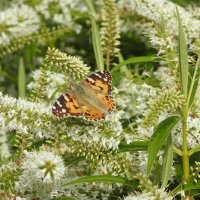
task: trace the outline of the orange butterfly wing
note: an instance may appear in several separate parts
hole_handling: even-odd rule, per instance
[[[74,92],[70,90],[65,94],[61,95],[54,104],[52,108],[52,110],[53,114],[59,117],[62,117],[66,115],[75,116],[82,116],[83,114],[81,110],[78,102],[73,93]]]
[[[103,112],[96,108],[90,105],[83,105],[79,104],[75,96],[72,92],[69,91],[58,98],[58,99],[54,104],[52,108],[52,113],[58,117],[71,116],[79,117],[80,116],[85,118],[88,120],[94,120],[94,121],[103,119],[105,118],[105,114]]]
[[[78,95],[75,90],[69,90],[64,94],[57,99],[52,108],[52,113],[58,117],[70,116],[81,117],[85,118],[88,120],[96,120],[94,121],[100,120],[105,118],[105,113],[107,112],[105,111],[110,112],[114,109],[115,105],[113,99],[111,95],[111,86],[112,78],[109,72],[103,71],[102,72],[98,72],[90,74],[85,80],[80,83],[80,84],[88,86],[87,87],[87,90],[90,94],[90,90],[91,92],[90,96],[99,99],[102,104],[104,108],[105,112],[101,109],[96,107],[90,103],[86,101],[82,104],[79,97],[79,101],[76,97],[76,94],[78,98]]]
[[[110,95],[111,93],[111,88],[112,78],[109,72],[105,71],[98,71],[100,72],[93,73],[88,76],[83,82],[82,80],[82,83],[87,85],[91,88],[95,90],[105,94],[106,95]]]

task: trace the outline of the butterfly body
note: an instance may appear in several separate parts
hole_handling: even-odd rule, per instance
[[[57,101],[54,104],[52,110],[53,114],[59,117],[68,116],[82,117],[88,120],[92,120],[97,121],[105,118],[105,114],[111,112],[114,108],[114,103],[111,94],[111,83],[112,79],[110,73],[106,71],[98,72],[90,74],[87,78],[79,83],[80,84],[75,83],[71,83],[70,89],[66,93],[59,97]]]

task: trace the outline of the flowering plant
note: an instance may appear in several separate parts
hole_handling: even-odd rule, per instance
[[[199,141],[200,125],[199,90],[200,36],[200,19],[196,11],[200,9],[196,4],[183,7],[168,0],[143,0],[127,1],[103,0],[95,2],[88,0],[83,1],[57,0],[28,1],[24,0],[13,1],[1,5],[0,25],[0,95],[0,199],[34,200],[89,199],[122,199],[126,200],[143,199],[148,200],[159,199],[198,199],[200,187],[199,180],[200,163],[198,158],[200,149]],[[83,113],[89,105],[88,115],[97,114],[94,110],[101,112],[102,120],[98,121],[92,121],[82,118],[76,118],[79,106],[83,107],[78,111]],[[64,92],[65,108],[60,111],[69,115],[58,119],[52,112],[53,101],[62,108],[61,103],[58,98]],[[109,89],[110,80],[108,76],[102,77],[97,72],[91,77],[89,71],[105,71],[112,76],[112,95],[117,108],[111,109],[107,104],[112,102]],[[95,93],[86,84],[83,80],[87,80],[102,91],[101,100],[97,100],[99,91]],[[72,82],[80,87],[70,88]],[[81,88],[89,94],[76,91]],[[106,99],[110,99],[106,105],[101,103]],[[100,77],[98,81],[90,78],[95,76]],[[113,111],[107,113],[107,107]]]

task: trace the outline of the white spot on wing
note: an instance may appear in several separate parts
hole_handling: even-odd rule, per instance
[[[95,82],[93,79],[88,77],[87,80],[93,83]]]
[[[59,107],[62,107],[62,104],[58,101],[55,102],[57,103]]]
[[[68,102],[70,101],[68,97],[64,94],[65,95],[63,95],[65,100]]]
[[[102,78],[100,77],[102,76],[97,73],[93,73],[100,78]]]
[[[66,109],[62,109],[62,112],[65,113],[66,113]]]

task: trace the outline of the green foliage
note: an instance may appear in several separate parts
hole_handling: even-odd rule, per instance
[[[32,90],[30,95],[29,100],[35,102],[41,102],[45,99],[46,95],[45,95],[47,82],[47,77],[48,73],[44,66],[45,65],[42,65],[40,70],[39,73],[40,71],[40,76],[38,80],[37,79],[37,84],[35,88]]]
[[[114,67],[111,71],[113,73],[118,70],[123,66],[128,64],[143,63],[148,62],[152,62],[156,61],[156,58],[149,56],[145,56],[147,57],[138,57],[130,58],[120,63]]]
[[[57,200],[75,200],[75,198],[71,197],[70,197],[64,196],[66,197],[61,197],[55,199]]]
[[[186,44],[185,37],[183,29],[181,22],[180,16],[177,8],[178,27],[179,29],[179,58],[180,76],[181,80],[182,92],[184,94],[185,98],[187,98],[188,82],[188,56]]]
[[[154,161],[158,153],[161,149],[165,141],[166,141],[170,134],[172,129],[177,123],[180,119],[180,117],[176,116],[171,116],[164,120],[158,125],[153,134],[149,142],[148,151],[148,157],[147,170],[147,174],[149,174],[152,167]]]
[[[134,152],[140,151],[144,151],[148,149],[148,143],[150,142],[146,141],[135,141],[137,142],[133,142],[129,144],[128,144],[124,142],[121,142],[119,146],[119,150],[123,152],[127,152],[125,151],[129,152],[134,151],[132,152],[136,151]]]
[[[104,63],[103,58],[102,47],[100,41],[100,37],[99,30],[93,16],[91,16],[92,32],[92,38],[94,51],[97,65],[97,67],[99,70],[103,70],[104,68]]]
[[[133,169],[134,163],[130,164],[128,157],[125,153],[117,151],[109,150],[111,151],[105,151],[100,145],[96,144],[90,145],[84,144],[80,142],[72,142],[69,146],[69,152],[81,157],[83,156],[90,164],[92,170],[95,170],[98,166],[99,164],[108,165],[109,165],[109,169],[105,169],[105,174],[110,174],[112,170],[118,174],[122,174],[128,176],[129,176],[129,172]]]
[[[149,194],[147,195],[158,200],[164,200],[168,198],[166,197],[170,197],[167,194],[165,195],[154,185],[153,184],[144,174],[140,173],[137,174],[133,177],[137,179],[140,181],[140,185],[144,187],[145,187],[145,188],[148,192]]]
[[[128,185],[134,188],[135,187],[138,185],[136,181],[130,181],[122,177],[116,176],[107,175],[103,175],[101,176],[92,176],[84,177],[74,181],[70,182],[69,182],[65,184],[66,186],[80,183],[91,182],[101,182],[118,183]]]
[[[92,28],[92,40],[94,52],[96,61],[97,69],[99,70],[103,70],[104,68],[104,64],[102,48],[100,39],[100,35],[98,25],[96,24],[95,17],[96,13],[95,12],[94,6],[91,0],[86,0],[86,3],[90,11],[90,15]]]
[[[1,166],[0,171],[0,190],[5,192],[5,196],[10,194],[10,193],[14,192],[15,182],[17,179],[20,173],[19,172],[13,161],[13,163],[11,162],[6,161],[4,165]]]
[[[162,171],[162,187],[166,188],[168,184],[168,182],[170,179],[172,174],[173,160],[173,146],[172,139],[171,135],[170,135],[167,140],[164,153],[164,156],[162,168],[163,168]]]
[[[26,80],[24,79],[26,79],[25,74],[25,68],[24,63],[22,58],[21,57],[19,61],[19,65],[18,80],[18,91],[19,97],[24,97],[25,95]]]
[[[198,181],[199,182],[190,181],[186,183],[182,183],[180,184],[172,191],[171,192],[172,195],[176,194],[182,190],[186,191],[187,193],[187,191],[198,190],[200,186],[200,182]]]
[[[22,157],[23,153],[23,151],[27,149],[32,145],[33,141],[33,135],[31,134],[24,134],[26,135],[19,133],[21,132],[17,132],[16,134],[15,145],[14,145],[17,149],[16,153],[19,157],[20,158]]]

